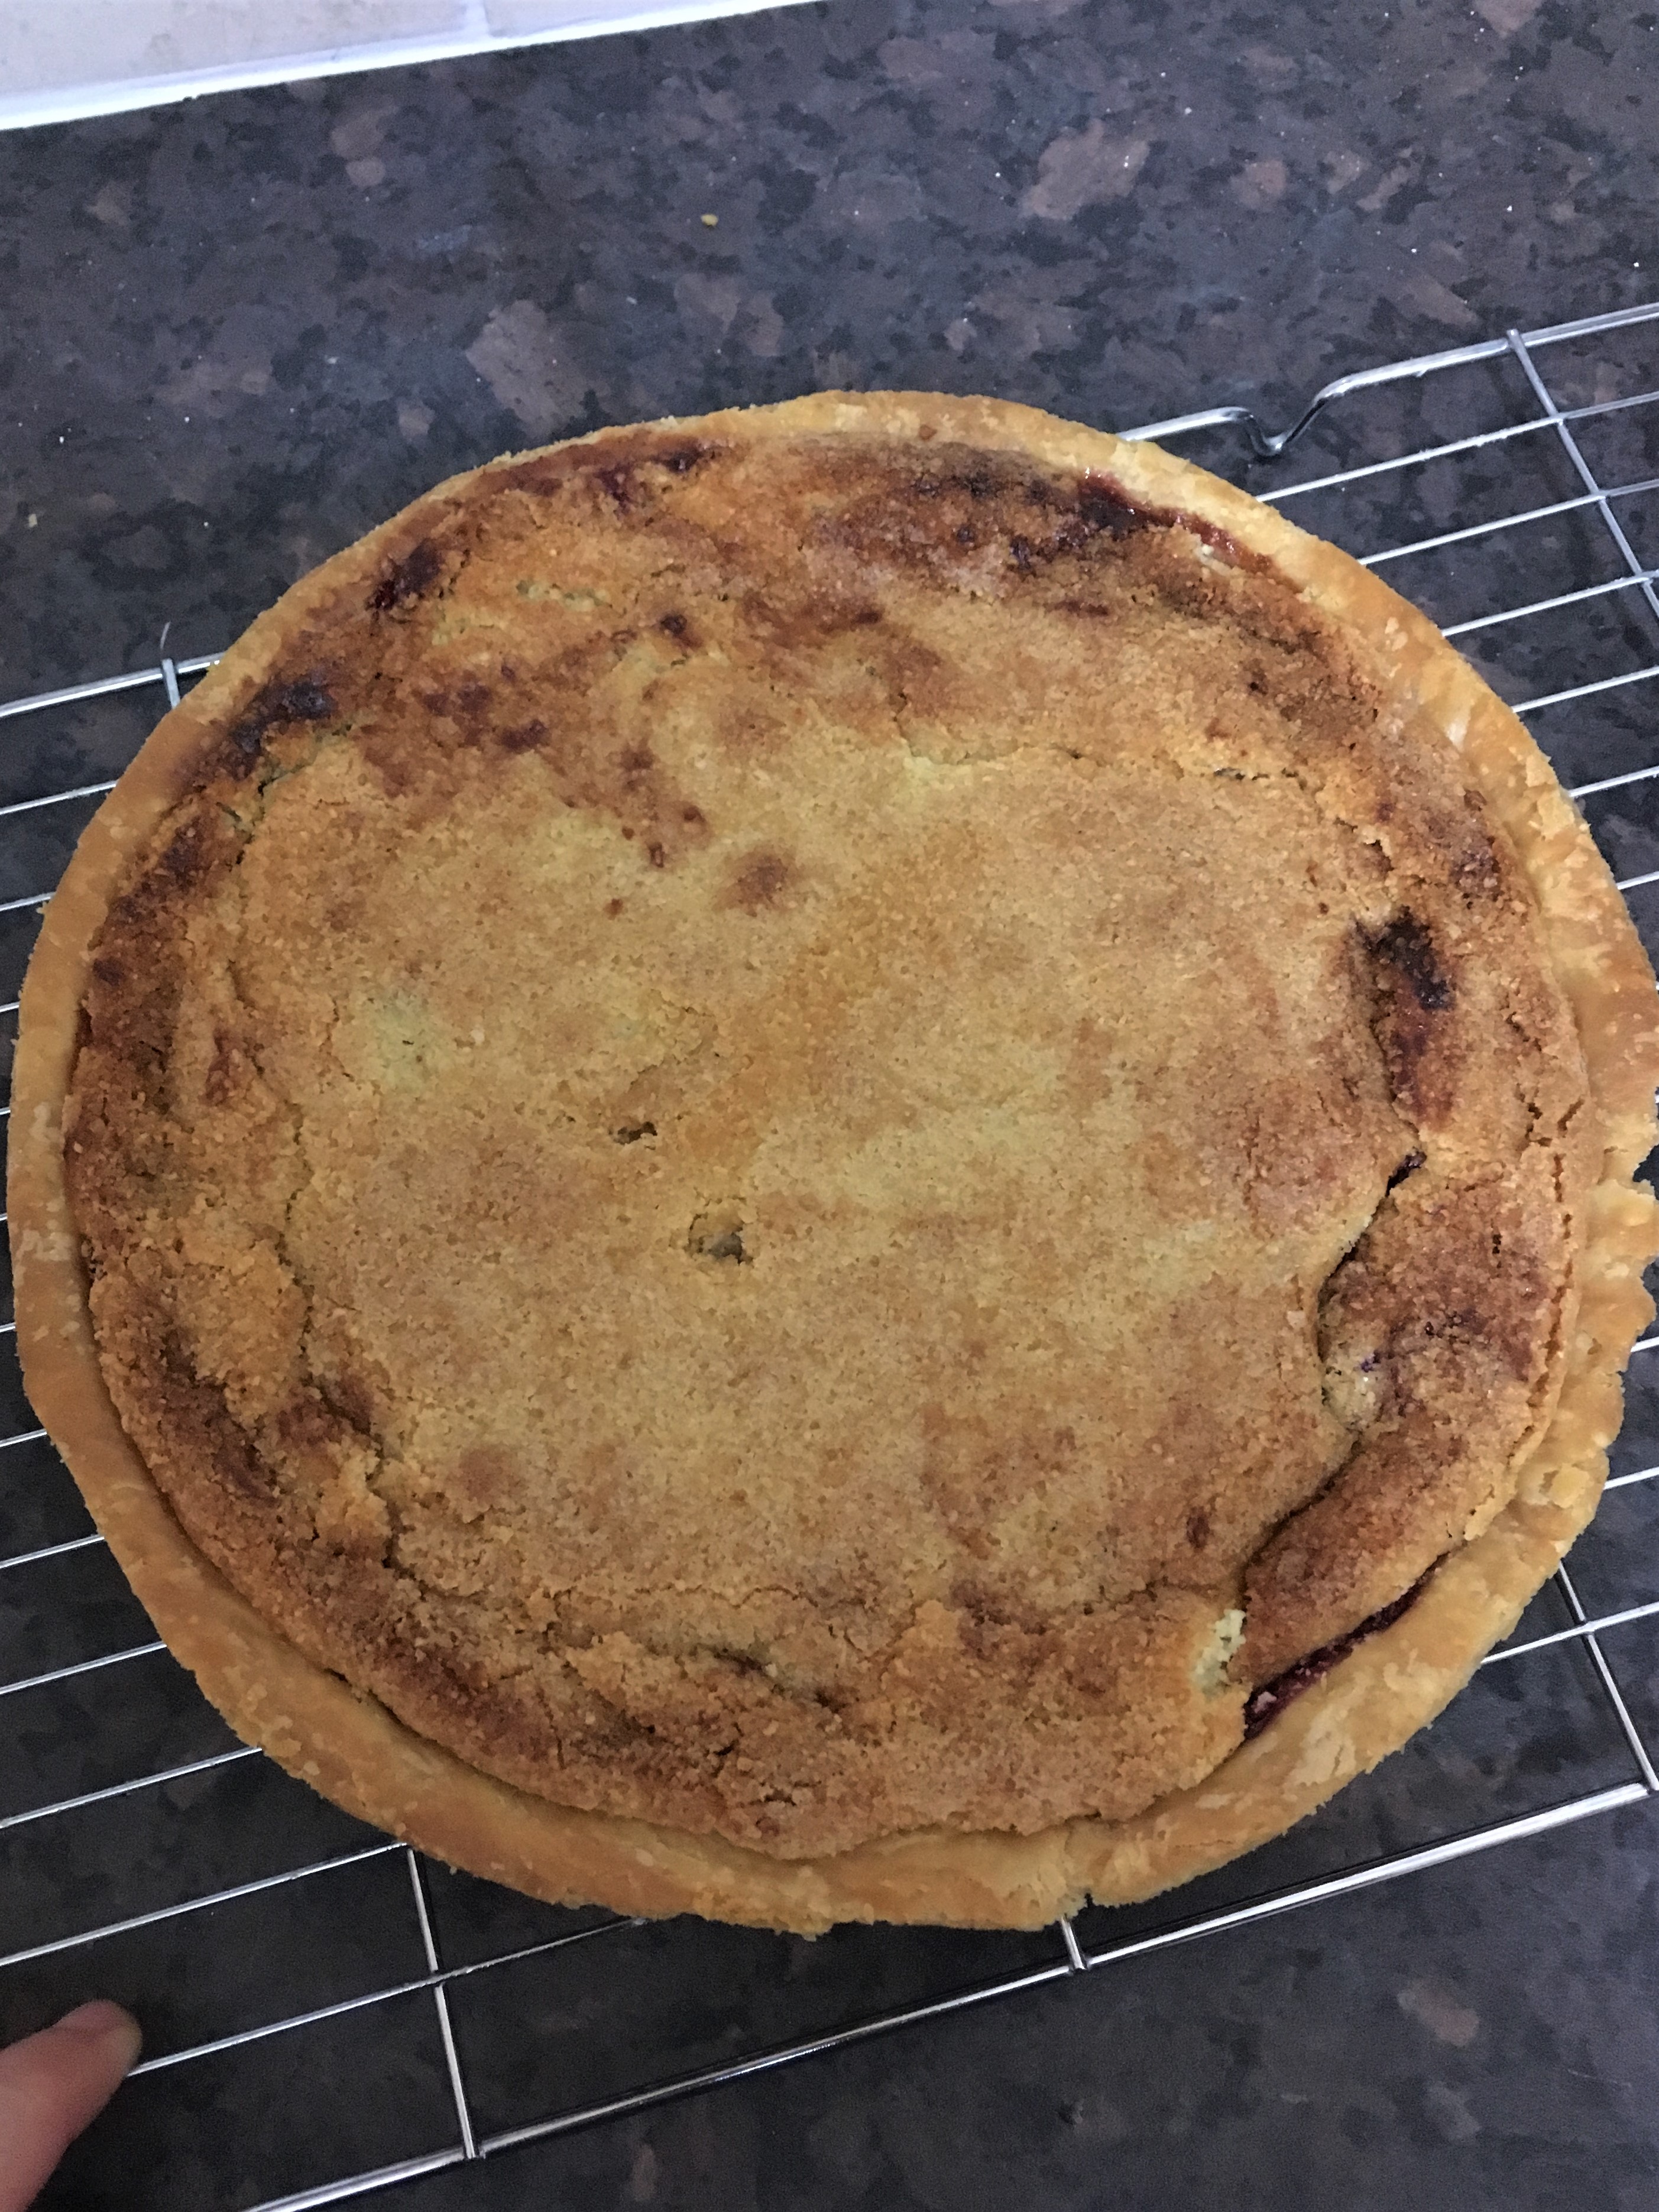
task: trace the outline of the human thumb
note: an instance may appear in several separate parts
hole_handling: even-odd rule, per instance
[[[142,2036],[134,2019],[113,2002],[99,1999],[78,2008],[52,2026],[0,2051],[0,2212],[24,2212],[49,2177],[65,2148],[104,2106],[137,2057]]]

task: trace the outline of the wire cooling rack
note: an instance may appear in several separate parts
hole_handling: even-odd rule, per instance
[[[541,1906],[447,1870],[344,1818],[231,1737],[148,1628],[22,1396],[9,1341],[0,1351],[0,2036],[21,2033],[98,1990],[131,2002],[148,2029],[143,2063],[42,2201],[132,2212],[295,2212],[342,2202],[958,2008],[1320,1901],[1659,1795],[1651,1746],[1659,1742],[1659,1332],[1638,1346],[1607,1500],[1573,1559],[1439,1723],[1289,1836],[1218,1875],[1143,1907],[1089,1911],[1033,1936],[852,1928],[812,1942],[687,1922],[653,1923]],[[1248,410],[1223,407],[1130,433],[1172,440],[1358,555],[1425,608],[1527,720],[1588,817],[1651,946],[1659,940],[1659,303],[1382,367],[1326,386],[1288,432],[1268,436]],[[166,655],[155,666],[0,706],[0,990],[15,992],[43,902],[77,834],[160,705],[212,661]]]

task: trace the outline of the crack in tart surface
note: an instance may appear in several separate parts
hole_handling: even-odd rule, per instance
[[[92,826],[49,913],[23,997],[9,1206],[27,1387],[156,1625],[237,1728],[338,1801],[457,1863],[545,1895],[814,1929],[849,1916],[1032,1924],[1082,1899],[1138,1897],[1273,1835],[1433,1715],[1514,1618],[1595,1507],[1656,1232],[1633,1170],[1650,1146],[1659,1041],[1652,976],[1606,869],[1529,738],[1428,624],[1348,558],[1159,452],[989,401],[831,394],[772,409],[611,431],[458,477],[298,585],[161,726]]]

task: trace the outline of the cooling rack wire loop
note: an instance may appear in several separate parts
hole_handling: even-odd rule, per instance
[[[168,1923],[197,1929],[210,1942],[215,1916],[255,1897],[343,1880],[374,1863],[404,1859],[418,1972],[146,2056],[137,2075],[158,2077],[405,2001],[429,2003],[453,2123],[444,2146],[243,2206],[240,2212],[307,2212],[395,2190],[404,2182],[1000,1998],[1218,1935],[1555,1829],[1659,1795],[1659,1772],[1604,1638],[1659,1615],[1659,1596],[1592,1611],[1565,1568],[1556,1577],[1558,1626],[1513,1638],[1484,1663],[1506,1669],[1565,1649],[1581,1654],[1629,1765],[1629,1777],[1513,1817],[1475,1822],[1422,1844],[1382,1852],[1226,1906],[1113,1938],[1107,1915],[1057,1923],[1045,1956],[1014,1972],[992,1972],[919,2002],[872,2009],[826,2031],[772,2042],[505,2128],[482,2127],[451,2000],[529,1960],[598,1962],[640,1922],[603,1917],[537,1941],[446,1963],[427,1867],[406,1844],[385,1839],[190,1893],[131,1914],[47,1936],[0,1957],[0,1972],[95,1950]],[[1286,428],[1268,433],[1251,409],[1230,405],[1168,419],[1123,434],[1172,441],[1218,433],[1242,438],[1257,465],[1284,460],[1314,427],[1373,397],[1482,368],[1518,377],[1520,416],[1279,485],[1251,483],[1260,495],[1296,514],[1296,502],[1334,495],[1384,495],[1418,472],[1487,458],[1507,464],[1553,447],[1568,466],[1564,494],[1366,547],[1359,557],[1374,568],[1401,568],[1449,551],[1483,558],[1540,526],[1593,525],[1610,548],[1611,573],[1448,621],[1446,636],[1499,647],[1554,616],[1584,623],[1634,611],[1646,630],[1638,665],[1593,672],[1564,667],[1574,679],[1517,699],[1525,717],[1612,701],[1659,678],[1659,569],[1642,558],[1641,502],[1659,491],[1659,476],[1638,472],[1604,484],[1585,448],[1592,441],[1659,406],[1659,386],[1564,405],[1554,398],[1539,357],[1659,322],[1659,302],[1364,370],[1324,385]],[[0,1840],[186,1786],[200,1790],[199,1818],[214,1820],[214,1787],[264,1756],[236,1746],[59,1795],[0,1814]],[[155,665],[0,703],[0,722],[88,706],[120,694],[154,689],[171,704],[219,655],[170,656],[163,629]],[[0,1712],[21,1710],[40,1692],[85,1683],[89,1694],[130,1670],[173,1663],[149,1638],[0,1680]],[[61,1535],[0,1557],[0,1595],[95,1556],[104,1540],[89,1531]],[[0,805],[0,848],[59,808],[101,798],[113,780],[88,780]],[[1659,776],[1659,749],[1569,786],[1577,801],[1639,794]],[[43,1428],[27,1422],[0,1437],[0,1483],[50,1449]],[[37,915],[51,895],[47,885],[0,901],[0,918]],[[1639,1500],[1659,1463],[1616,1472],[1607,1488]],[[1657,866],[1619,878],[1627,892],[1659,882]],[[1636,1346],[1637,1380],[1659,1346],[1658,1332]]]

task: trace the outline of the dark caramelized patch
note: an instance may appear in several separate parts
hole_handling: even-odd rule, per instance
[[[159,1317],[152,1317],[157,1334],[152,1350],[157,1395],[182,1433],[200,1441],[217,1476],[244,1499],[262,1503],[270,1499],[275,1486],[271,1474],[261,1462],[248,1436],[229,1414],[222,1389],[199,1377],[187,1346],[176,1330],[159,1324]]]
[[[1407,910],[1396,916],[1382,931],[1369,940],[1371,954],[1393,979],[1409,991],[1418,1007],[1425,1012],[1443,1012],[1451,1008],[1454,995],[1450,983],[1443,973],[1431,935],[1426,927]]]
[[[258,752],[270,729],[292,723],[313,723],[331,719],[338,710],[320,670],[301,677],[276,680],[262,688],[228,733],[231,742],[242,754],[251,757]]]
[[[324,1401],[348,1425],[366,1438],[373,1438],[375,1421],[374,1395],[366,1380],[348,1370],[317,1380]]]
[[[731,885],[731,901],[752,915],[775,904],[793,881],[794,872],[788,860],[775,851],[764,850],[750,854],[738,868]]]
[[[1394,1625],[1407,1612],[1422,1591],[1433,1571],[1432,1567],[1399,1598],[1370,1615],[1349,1633],[1314,1651],[1251,1693],[1244,1710],[1244,1735],[1247,1741],[1261,1733],[1288,1705],[1324,1677],[1363,1642]]]
[[[594,634],[549,656],[509,693],[467,671],[450,672],[445,681],[384,685],[373,708],[355,720],[351,740],[387,795],[429,807],[447,805],[468,785],[471,756],[481,756],[484,765],[537,755],[547,767],[556,805],[610,815],[650,867],[664,868],[709,834],[702,811],[673,781],[630,708],[612,714],[574,712],[569,702],[592,697],[634,635],[625,629]],[[523,708],[532,701],[548,705],[548,712],[525,717]]]
[[[372,611],[388,611],[424,596],[441,574],[442,560],[437,548],[428,538],[420,540],[402,562],[392,563],[367,602]]]
[[[1232,566],[1267,566],[1256,556],[1247,555],[1229,532],[1206,520],[1187,512],[1145,504],[1133,500],[1118,481],[1103,472],[1090,471],[1078,480],[1079,513],[1087,526],[1121,538],[1147,528],[1181,528],[1203,543]]]
[[[647,472],[659,472],[673,478],[685,477],[726,450],[717,441],[681,438],[665,441],[647,428],[625,438],[611,435],[600,450],[584,445],[567,446],[529,457],[526,460],[490,471],[485,489],[496,494],[514,489],[540,498],[557,495],[579,481],[596,483],[618,512],[638,504],[647,488]]]
[[[647,459],[675,476],[683,476],[690,473],[702,464],[719,454],[724,448],[712,442],[686,440],[657,449],[647,456]]]
[[[1449,1019],[1456,996],[1429,928],[1415,915],[1404,911],[1377,933],[1360,933],[1370,957],[1377,995],[1377,1013],[1374,1026],[1395,1097],[1420,1127],[1437,1121],[1450,1108],[1459,1046],[1457,1024]]]
[[[1092,532],[1103,531],[1115,537],[1126,536],[1150,527],[1170,527],[1176,519],[1171,512],[1136,504],[1115,480],[1100,472],[1087,472],[1079,479],[1077,489],[1078,514],[1085,528]]]
[[[548,735],[548,725],[541,718],[534,718],[525,723],[509,726],[500,732],[499,741],[503,750],[510,755],[528,751],[538,746]]]
[[[1272,564],[1241,548],[1224,529],[1203,518],[1137,501],[1109,474],[1088,471],[1074,477],[1035,474],[1014,458],[940,446],[928,455],[932,465],[925,473],[893,473],[882,490],[842,501],[836,533],[909,565],[921,562],[946,572],[967,554],[1000,538],[1015,575],[1031,578],[1058,564],[1090,564],[1097,558],[1115,558],[1130,539],[1179,531],[1198,539],[1232,568],[1268,570]]]
[[[111,906],[108,923],[100,949],[100,960],[112,963],[112,990],[131,975],[147,987],[155,981],[154,961],[145,959],[150,933],[167,927],[169,911],[182,894],[202,891],[234,865],[242,849],[240,837],[221,809],[196,806],[178,823],[146,871]],[[134,956],[131,966],[120,957],[124,945],[131,947]]]
[[[161,856],[160,866],[181,890],[200,884],[213,872],[216,842],[205,818],[199,816],[185,823],[167,844]]]

